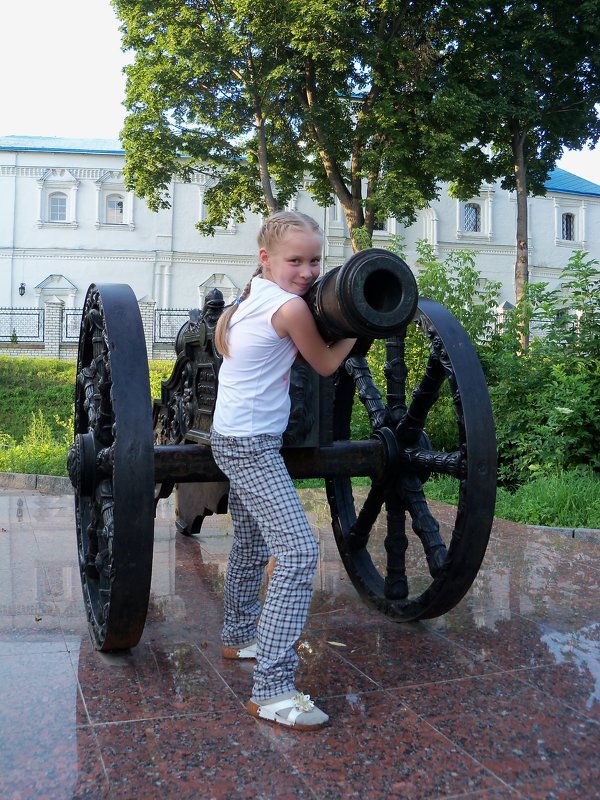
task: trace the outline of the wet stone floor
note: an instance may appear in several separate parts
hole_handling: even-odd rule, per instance
[[[173,497],[160,501],[156,520],[151,605],[140,645],[120,655],[95,652],[87,631],[78,571],[72,497],[6,488],[0,492],[0,799],[9,800],[80,798],[168,799],[279,798],[394,800],[401,798],[503,800],[510,798],[600,798],[600,544],[565,538],[554,533],[496,521],[480,574],[464,599],[445,616],[419,623],[397,624],[362,603],[343,568],[333,540],[324,496],[319,490],[301,493],[321,550],[310,619],[299,645],[299,686],[330,714],[331,724],[320,732],[303,733],[253,719],[243,708],[251,689],[251,664],[223,660],[220,654],[223,573],[232,536],[228,515],[208,519],[200,534],[187,538],[175,532]],[[452,522],[452,509],[431,504],[438,520]],[[417,554],[409,557],[409,570],[420,580]]]

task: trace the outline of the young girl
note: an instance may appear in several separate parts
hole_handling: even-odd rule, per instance
[[[298,352],[322,376],[332,375],[350,351],[356,339],[344,339],[329,346],[321,337],[303,296],[319,275],[322,244],[320,228],[312,218],[297,212],[277,212],[267,219],[258,234],[259,268],[235,305],[222,315],[217,326],[215,342],[224,359],[221,367],[211,440],[215,461],[230,480],[229,504],[234,528],[234,539],[229,557],[224,592],[223,657],[228,658],[256,658],[253,692],[247,708],[251,715],[305,730],[319,729],[329,717],[295,687],[294,679],[298,658],[294,647],[304,627],[308,613],[318,550],[309,524],[280,452],[290,410],[289,383],[291,366]],[[262,610],[259,601],[259,590],[269,557],[276,560]]]

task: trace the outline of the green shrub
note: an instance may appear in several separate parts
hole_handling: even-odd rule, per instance
[[[156,399],[161,399],[161,384],[162,380],[166,380],[171,374],[175,362],[172,360],[157,360],[149,362],[149,371],[151,398]]]
[[[0,471],[31,474],[56,475],[66,475],[66,454],[72,441],[72,426],[68,426],[60,421],[56,421],[58,426],[64,432],[57,439],[41,410],[39,410],[31,415],[30,425],[25,435],[20,443],[16,443],[14,439],[6,434],[0,434]]]
[[[73,423],[76,371],[76,363],[47,359],[33,359],[0,357],[0,471],[22,473],[66,476],[67,452],[73,440]],[[160,382],[169,376],[173,365],[173,361],[154,361],[149,363],[151,393],[152,397],[161,397]]]
[[[495,414],[499,455],[499,472],[501,484],[511,490],[528,481],[533,474],[553,475],[562,470],[572,470],[582,465],[600,469],[600,274],[597,261],[578,252],[573,254],[561,276],[562,291],[548,291],[545,284],[529,285],[524,302],[509,316],[502,335],[493,338],[482,354]],[[528,323],[544,335],[533,336],[527,352],[520,348],[520,335]]]
[[[55,421],[65,422],[72,416],[75,394],[76,365],[72,362],[65,362],[53,359],[16,358],[3,356],[0,360],[0,430],[8,434],[18,442],[25,436],[31,423],[32,415],[41,410],[45,420],[54,436],[60,438],[62,431],[61,424]]]

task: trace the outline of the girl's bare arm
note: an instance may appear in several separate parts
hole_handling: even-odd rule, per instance
[[[272,323],[275,330],[280,337],[290,336],[302,356],[315,370],[319,374],[326,377],[334,373],[343,360],[350,352],[356,341],[356,338],[348,338],[329,345],[322,338],[318,330],[314,319],[306,303],[302,298],[298,297],[285,303],[272,317]]]

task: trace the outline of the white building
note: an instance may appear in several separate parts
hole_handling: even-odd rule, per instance
[[[170,189],[171,208],[155,213],[123,186],[124,152],[117,140],[76,140],[13,136],[0,139],[0,308],[43,307],[49,299],[62,301],[66,308],[81,308],[89,283],[117,282],[130,284],[138,298],[152,299],[158,309],[201,307],[206,292],[215,285],[223,291],[226,301],[235,297],[255,267],[258,218],[249,215],[246,221],[219,231],[214,237],[202,237],[194,227],[202,215],[206,178],[198,175],[190,185],[175,181]],[[413,267],[416,261],[415,243],[422,238],[431,243],[442,258],[451,250],[470,249],[477,253],[477,266],[484,278],[502,282],[502,300],[514,302],[513,272],[515,259],[516,197],[498,185],[484,186],[478,196],[465,203],[451,199],[446,191],[407,228],[391,219],[384,230],[376,232],[374,244],[384,243],[391,233],[404,236],[407,262]],[[557,168],[549,179],[546,197],[529,199],[529,248],[531,280],[547,281],[553,289],[572,251],[582,249],[600,259],[600,187]],[[352,254],[340,205],[320,209],[303,190],[296,198],[295,207],[315,217],[325,230],[324,269],[339,265]]]

